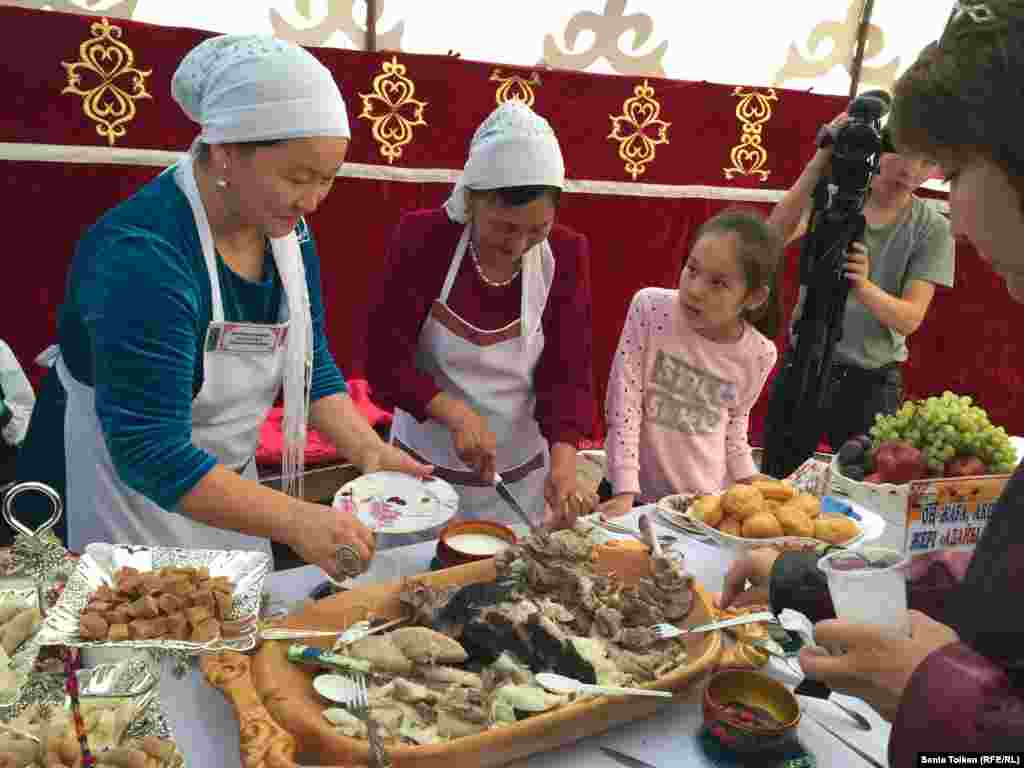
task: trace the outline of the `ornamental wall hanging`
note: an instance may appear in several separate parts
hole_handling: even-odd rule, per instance
[[[634,181],[645,172],[647,164],[653,162],[656,156],[656,145],[669,143],[668,132],[671,123],[659,119],[661,104],[655,97],[655,89],[645,80],[642,85],[634,86],[634,96],[624,100],[622,114],[616,116],[608,115],[612,122],[612,130],[607,138],[619,142],[618,154],[624,162],[625,171],[632,176]]]
[[[498,106],[513,100],[521,101],[532,108],[535,102],[534,87],[538,87],[542,84],[538,72],[531,72],[529,79],[517,75],[503,76],[503,70],[496,68],[491,73],[489,78],[490,82],[499,82],[500,84],[496,90],[495,97]]]
[[[734,96],[741,97],[735,111],[736,116],[741,125],[740,143],[732,147],[729,155],[733,166],[723,169],[724,177],[730,181],[736,174],[745,175],[758,175],[763,183],[772,172],[762,167],[768,162],[768,153],[762,143],[762,129],[772,116],[771,101],[779,101],[775,89],[768,89],[766,93],[755,91],[745,91],[743,86],[737,86],[733,92]]]
[[[97,124],[96,131],[112,145],[126,134],[126,125],[136,117],[136,100],[153,97],[147,92],[145,81],[153,70],[140,70],[134,67],[134,51],[121,40],[122,29],[109,23],[106,17],[99,22],[91,23],[90,28],[92,38],[82,42],[79,48],[79,60],[75,62],[61,62],[67,73],[67,85],[61,93],[82,96],[84,115]]]
[[[373,79],[373,93],[359,94],[364,106],[358,118],[369,120],[372,124],[372,135],[380,146],[380,153],[391,163],[402,156],[403,148],[411,142],[414,136],[413,127],[427,124],[422,115],[428,103],[414,98],[415,83],[406,76],[406,66],[397,62],[397,57],[393,56],[391,60],[382,62],[382,73]]]

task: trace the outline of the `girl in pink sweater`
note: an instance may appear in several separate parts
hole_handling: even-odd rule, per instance
[[[642,288],[633,298],[612,365],[606,399],[608,477],[615,495],[599,508],[608,517],[628,513],[636,499],[647,503],[680,492],[711,493],[758,476],[747,437],[750,409],[757,400],[778,356],[773,340],[780,316],[774,281],[784,248],[778,234],[756,213],[731,208],[703,223],[681,273],[678,289]]]

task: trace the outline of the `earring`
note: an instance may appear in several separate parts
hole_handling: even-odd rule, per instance
[[[222,177],[218,177],[215,182],[216,186],[221,189],[226,189],[228,186],[228,181]],[[226,163],[222,168],[226,175],[227,167]]]

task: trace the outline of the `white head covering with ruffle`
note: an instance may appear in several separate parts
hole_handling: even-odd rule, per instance
[[[565,167],[558,140],[548,121],[536,113],[522,101],[513,100],[504,103],[492,112],[480,125],[473,136],[464,170],[444,207],[453,221],[465,224],[468,219],[468,204],[467,189],[483,190],[520,186],[550,186],[563,189],[565,181]]]
[[[350,129],[344,100],[331,72],[310,53],[294,43],[264,35],[224,35],[205,40],[187,54],[173,76],[171,87],[173,97],[187,115],[202,127],[199,141],[209,144],[278,140],[319,136],[350,137]]]
[[[201,126],[201,133],[192,144],[193,154],[200,143],[217,144],[319,137],[351,137],[345,102],[331,72],[310,53],[294,43],[264,35],[226,35],[207,39],[185,55],[170,84],[173,97],[187,115]],[[308,415],[310,382],[305,375],[313,357],[313,335],[304,264],[296,233],[270,240],[289,308],[289,331],[285,350],[282,479],[282,489],[301,498]]]

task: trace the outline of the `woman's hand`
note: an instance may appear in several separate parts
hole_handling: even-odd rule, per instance
[[[455,452],[461,461],[474,470],[484,482],[493,483],[495,471],[496,445],[496,436],[488,426],[486,418],[480,415],[469,407],[460,410],[458,418],[450,428]]]
[[[723,591],[718,601],[718,607],[723,609],[732,606],[737,608],[752,605],[769,605],[769,586],[772,569],[781,552],[772,548],[758,548],[741,555],[730,567],[725,577]]]
[[[909,614],[912,636],[906,637],[879,626],[835,620],[821,622],[815,625],[815,642],[826,649],[842,649],[842,655],[832,656],[814,648],[804,648],[800,654],[800,663],[807,676],[825,683],[834,690],[861,698],[873,707],[889,722],[896,716],[903,692],[917,667],[934,651],[959,639],[956,631],[913,609]]]
[[[387,470],[405,473],[418,477],[426,477],[432,474],[434,470],[434,466],[422,464],[397,447],[381,441],[378,445],[374,445],[366,451],[360,462],[360,468],[364,474]]]
[[[614,496],[598,506],[597,511],[603,518],[613,518],[622,516],[627,514],[632,510],[635,494],[629,493],[622,493]]]
[[[551,449],[551,469],[545,481],[544,492],[546,504],[546,512],[543,525],[547,528],[572,528],[577,517],[583,509],[583,498],[577,493],[576,451],[574,446],[557,443]]]
[[[339,579],[349,576],[339,572],[336,553],[342,545],[354,546],[362,561],[364,570],[369,566],[375,551],[375,535],[350,512],[324,505],[301,502],[297,508],[288,529],[289,534],[286,541],[305,562],[319,566],[332,577]]]

